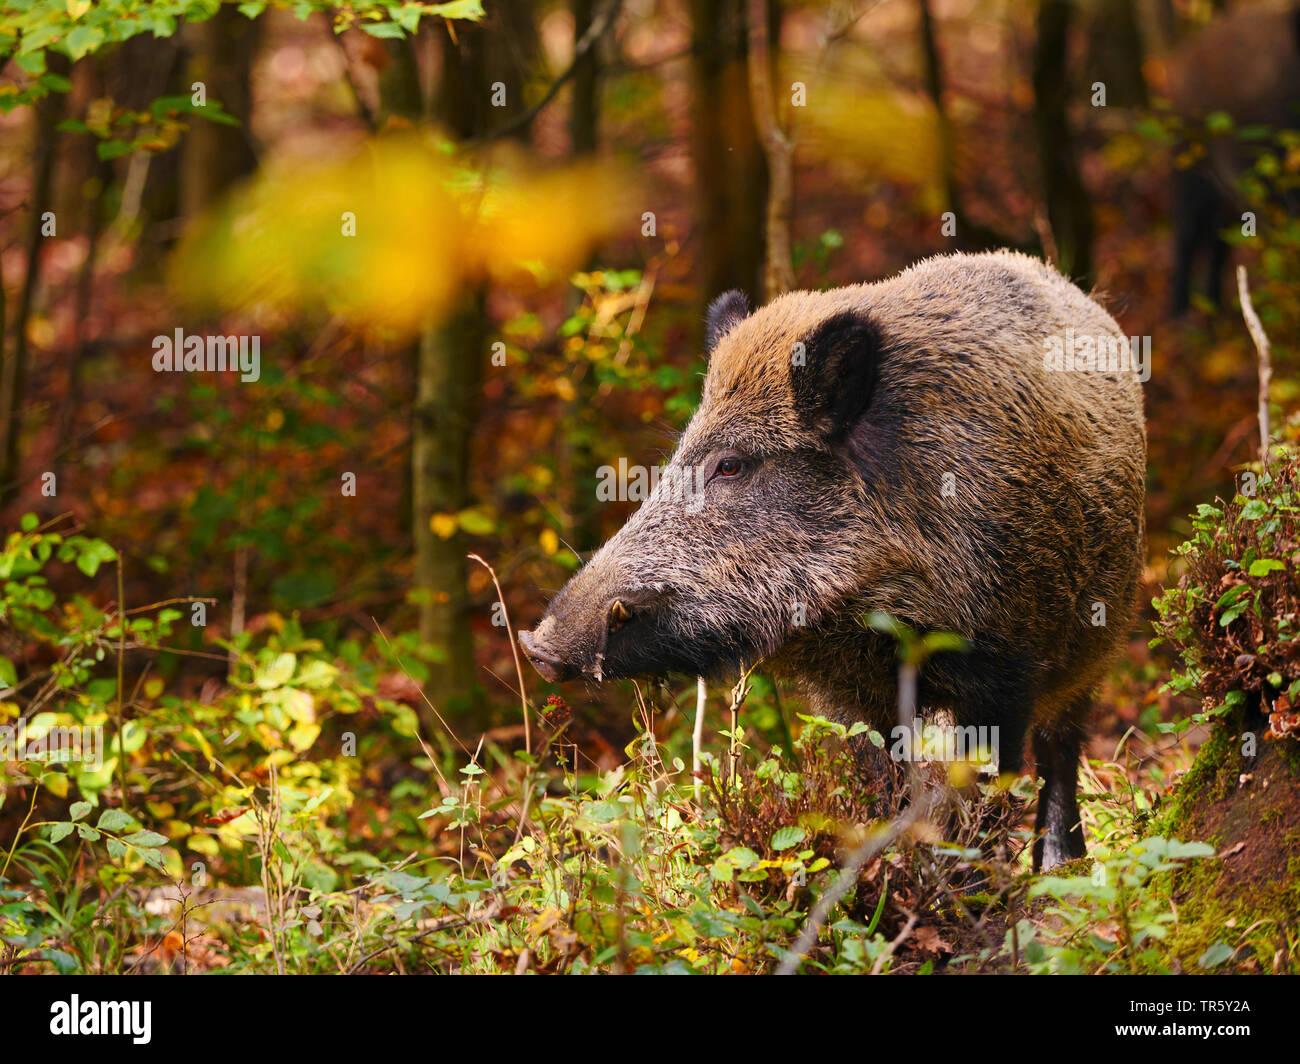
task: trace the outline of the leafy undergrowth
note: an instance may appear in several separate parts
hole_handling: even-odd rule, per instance
[[[1300,905],[1300,740],[1300,468],[1294,445],[1275,447],[1267,474],[1245,473],[1241,492],[1228,502],[1201,506],[1193,520],[1194,536],[1178,551],[1184,568],[1178,584],[1157,600],[1160,638],[1172,643],[1184,667],[1172,675],[1171,688],[1202,697],[1202,711],[1191,719],[1212,725],[1212,733],[1174,797],[1153,820],[1152,830],[1190,834],[1215,846],[1220,859],[1177,876],[1173,884],[1173,900],[1180,908],[1182,921],[1170,945],[1177,958],[1204,957],[1252,971],[1297,971],[1300,941],[1294,917]]]
[[[711,734],[699,776],[689,770],[689,729],[671,704],[663,714],[638,697],[638,733],[613,769],[593,768],[568,708],[555,696],[523,727],[463,745],[418,697],[426,665],[410,637],[323,645],[288,619],[272,617],[255,632],[190,651],[221,669],[196,695],[175,694],[177,630],[195,626],[200,602],[159,603],[120,614],[82,594],[58,601],[47,581],[113,579],[115,552],[101,541],[28,521],[0,551],[3,621],[0,700],[7,767],[0,818],[0,969],[22,972],[769,972],[780,964],[852,853],[874,847],[800,963],[805,972],[847,973],[1164,971],[1237,965],[1237,941],[1213,941],[1189,961],[1168,947],[1182,926],[1170,882],[1180,868],[1213,862],[1210,846],[1145,836],[1163,783],[1115,761],[1090,763],[1083,786],[1091,860],[1047,877],[1029,872],[1025,820],[1035,781],[1000,781],[963,762],[932,762],[913,780],[882,754],[879,734],[801,716],[772,745],[741,723]],[[83,761],[58,744],[56,728],[74,729],[103,756]],[[905,823],[912,798],[924,798],[929,817]],[[156,673],[122,664],[156,660]]]

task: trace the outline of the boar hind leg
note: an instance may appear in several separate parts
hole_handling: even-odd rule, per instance
[[[1082,744],[1082,728],[1075,722],[1086,714],[1081,713],[1036,728],[1033,734],[1033,747],[1038,774],[1045,780],[1039,794],[1036,821],[1036,837],[1033,854],[1035,870],[1046,870],[1086,855],[1084,835],[1076,799],[1078,762]]]

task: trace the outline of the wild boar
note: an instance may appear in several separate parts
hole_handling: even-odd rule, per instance
[[[656,488],[630,519],[557,594],[534,631],[519,633],[526,654],[545,680],[604,679],[670,672],[721,677],[757,661],[799,686],[814,712],[845,722],[863,720],[887,731],[896,716],[895,643],[861,622],[867,611],[884,611],[922,631],[953,630],[969,640],[968,652],[936,655],[921,672],[920,706],[949,712],[959,726],[997,727],[999,768],[1018,772],[1027,730],[1044,784],[1038,801],[1036,861],[1048,867],[1086,853],[1076,801],[1076,772],[1092,690],[1132,620],[1143,557],[1145,438],[1140,382],[1130,369],[1059,357],[1066,344],[1077,352],[1128,349],[1113,318],[1065,278],[1035,258],[1004,252],[932,257],[887,280],[821,292],[788,292],[751,315],[740,292],[716,299],[707,318],[709,361],[701,401]]]

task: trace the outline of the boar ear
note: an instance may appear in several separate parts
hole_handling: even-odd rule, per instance
[[[878,325],[863,312],[848,311],[835,314],[818,325],[804,338],[802,350],[797,344],[791,354],[791,380],[796,411],[801,423],[834,441],[849,430],[868,407],[877,380],[882,338]]]
[[[706,316],[706,334],[707,352],[711,354],[719,341],[750,313],[747,297],[741,290],[731,290],[719,296],[710,304]]]

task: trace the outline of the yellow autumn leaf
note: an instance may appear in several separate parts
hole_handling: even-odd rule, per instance
[[[268,162],[253,181],[234,193],[219,209],[190,225],[170,264],[169,281],[176,295],[199,308],[273,317],[323,311],[392,334],[410,335],[448,313],[465,286],[489,280],[528,281],[561,278],[580,263],[596,242],[637,217],[628,208],[630,185],[605,165],[587,164],[539,174],[519,159],[480,170],[441,151],[434,138],[403,134],[370,139],[343,161],[284,157]]]
[[[448,539],[455,535],[459,527],[459,523],[456,514],[439,513],[432,516],[429,523],[431,531],[442,539]]]
[[[320,733],[321,729],[320,725],[313,722],[302,722],[297,724],[290,730],[288,738],[292,749],[300,753],[309,749],[313,744]]]
[[[558,549],[559,545],[559,537],[553,529],[547,528],[542,531],[539,537],[540,544],[547,555],[554,555]]]
[[[187,839],[187,849],[209,856],[217,856],[220,852],[220,845],[217,839],[210,834],[194,834]]]

